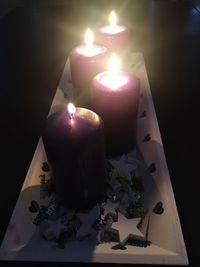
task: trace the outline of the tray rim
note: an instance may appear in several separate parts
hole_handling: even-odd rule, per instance
[[[171,203],[175,212],[175,220],[177,233],[179,238],[180,251],[179,255],[170,251],[172,255],[163,256],[159,255],[142,255],[144,254],[136,255],[134,253],[134,262],[133,259],[133,255],[128,255],[122,252],[109,254],[109,256],[105,261],[105,253],[95,253],[91,261],[94,262],[99,262],[122,263],[144,263],[153,264],[151,263],[160,264],[173,264],[188,265],[188,259],[184,241],[179,217],[174,196],[171,182],[168,169],[164,151],[160,133],[159,127],[155,110],[151,93],[147,74],[145,64],[143,65],[145,78],[148,96],[149,97],[148,102],[149,108],[151,112],[151,119],[154,120],[154,130],[161,145],[161,149],[156,152],[160,155],[160,161],[162,161],[164,176],[166,177],[162,179],[164,179],[168,189],[167,192],[170,197]],[[20,204],[21,198],[21,192],[29,186],[32,181],[28,179],[33,171],[32,169],[33,163],[37,161],[39,150],[38,152],[38,147],[41,142],[41,136],[40,138],[34,154],[28,171],[25,179],[19,196],[12,215],[0,249],[0,260],[17,260],[11,258],[17,253],[15,252],[7,251],[5,245],[9,238],[9,234],[8,230],[9,226],[16,216],[15,212],[17,208]],[[52,111],[56,100],[61,93],[58,85],[50,110],[49,115]],[[26,261],[31,259],[31,255],[27,255],[24,259],[20,258],[21,261],[25,260]],[[67,65],[70,63],[67,61],[62,75],[61,80],[66,71]],[[138,55],[142,59],[144,63],[144,58],[142,53],[133,53]],[[43,261],[47,262],[49,260],[40,258],[40,259],[34,261]],[[139,146],[143,145],[143,141],[138,141]],[[76,258],[76,260],[71,259],[71,261],[79,262]],[[80,260],[81,262],[85,260]],[[53,261],[52,259],[49,261]],[[144,250],[147,251],[147,249]],[[119,255],[119,257],[116,256]]]

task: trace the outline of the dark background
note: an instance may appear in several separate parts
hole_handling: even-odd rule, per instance
[[[155,107],[172,183],[189,259],[191,267],[198,265],[199,231],[196,217],[199,212],[199,189],[197,185],[199,178],[199,135],[200,77],[200,5],[199,1],[163,0],[133,0],[109,1],[105,0],[43,1],[20,1],[11,6],[5,1],[0,1],[0,125],[1,139],[0,152],[1,156],[0,189],[0,240],[2,240],[33,156],[38,140],[40,136],[68,55],[73,46],[82,42],[82,35],[86,27],[90,26],[94,29],[107,21],[107,16],[111,9],[116,10],[120,17],[120,23],[128,26],[131,31],[132,39],[132,51],[143,52]],[[30,262],[28,265],[37,265]],[[15,263],[2,263],[11,265]],[[48,262],[48,266],[54,264]],[[70,265],[65,263],[58,265]]]

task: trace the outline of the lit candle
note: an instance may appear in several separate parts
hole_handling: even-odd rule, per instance
[[[117,17],[115,12],[113,11],[111,11],[109,18],[109,25],[104,26],[99,28],[98,37],[98,43],[107,47],[109,51],[114,52],[122,53],[126,52],[126,50],[128,46],[129,35],[129,31],[127,27],[122,25],[117,25]]]
[[[53,176],[56,186],[56,192],[58,203],[61,203],[63,206],[74,209],[79,210],[89,209],[104,198],[105,194],[105,188],[106,182],[104,165],[105,161],[104,140],[104,127],[103,122],[98,115],[88,109],[80,108],[75,108],[73,104],[68,104],[68,111],[57,112],[49,116],[47,120],[47,124],[42,137],[46,153],[53,172]]]
[[[105,68],[105,61],[107,54],[107,50],[104,46],[98,45],[93,44],[94,40],[94,36],[91,30],[87,29],[85,36],[85,45],[80,45],[74,48],[73,49],[70,54],[70,62],[72,81],[74,89],[74,94],[75,102],[83,106],[89,106],[89,100],[90,96],[89,94],[89,90],[91,83],[91,81],[97,73],[102,72]]]
[[[109,65],[110,70],[99,74],[94,78],[92,82],[91,93],[91,97],[92,109],[103,119],[105,128],[105,133],[106,151],[108,156],[112,156],[117,155],[128,152],[132,148],[134,147],[136,139],[136,132],[137,112],[139,101],[139,79],[136,77],[128,73],[129,72],[120,71],[118,57],[113,53]]]

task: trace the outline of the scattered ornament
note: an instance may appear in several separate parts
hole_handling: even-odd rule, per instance
[[[164,211],[163,204],[161,201],[157,203],[154,207],[152,212],[154,212],[154,213],[159,215],[163,213]]]
[[[112,178],[122,177],[126,177],[128,173],[126,172],[128,171],[117,168],[111,168],[110,170],[109,177]]]
[[[129,245],[134,246],[147,248],[145,247],[150,246],[151,242],[147,240],[141,240],[130,238],[125,242],[125,245]]]
[[[113,223],[113,228],[119,231],[119,235],[120,241],[121,243],[125,243],[127,239],[131,237],[138,240],[145,240],[145,238],[144,236],[137,227],[141,219],[141,218],[128,219],[120,213],[118,213],[118,221]]]
[[[142,176],[137,176],[135,177],[134,178],[132,184],[132,190],[135,192],[145,192],[145,188],[142,180]]]
[[[131,184],[128,180],[122,179],[124,178],[119,177],[118,180],[119,180],[121,184],[122,190],[119,191],[122,192],[126,192],[126,194],[127,194],[129,198],[134,198],[134,193],[132,189]]]
[[[47,207],[45,206],[40,206],[38,212],[38,213],[35,219],[34,218],[33,224],[38,225],[40,225],[42,222],[43,221],[48,219],[49,217],[50,216],[55,212],[56,208],[56,204],[55,200],[51,200],[48,206]]]
[[[60,205],[54,200],[50,201],[49,206],[40,206],[37,202],[33,200],[29,208],[30,212],[39,212],[33,222],[36,225],[40,225],[40,229],[44,238],[48,240],[55,240],[58,248],[64,248],[66,243],[70,240],[74,240],[96,242],[96,244],[107,242],[118,242],[112,249],[118,249],[125,250],[127,245],[141,246],[144,247],[149,244],[144,235],[139,229],[140,225],[148,210],[144,207],[140,193],[145,191],[141,176],[138,173],[140,162],[137,158],[137,149],[133,149],[127,155],[123,154],[119,159],[110,159],[105,162],[108,179],[107,190],[107,195],[103,203],[95,205],[92,209],[84,213],[78,212],[65,208]],[[43,162],[42,169],[45,173],[40,175],[41,187],[41,198],[50,197],[55,191],[55,187],[52,182],[52,179],[46,179],[46,174],[50,169],[48,162]],[[161,212],[162,207],[155,206],[153,212]],[[151,164],[147,170],[152,171]],[[145,141],[151,136],[146,136]],[[147,113],[144,111],[144,117]],[[87,191],[86,196],[87,199]]]
[[[49,216],[47,215],[46,210],[47,212],[47,207],[43,206],[40,206],[39,212],[33,222],[33,224],[37,225],[37,226],[41,224],[44,220],[47,220]]]
[[[116,192],[120,190],[122,186],[121,185],[117,179],[115,178],[118,177],[118,176],[114,177],[110,177],[109,181],[108,182],[114,192]],[[118,169],[113,169],[116,170]]]
[[[104,208],[104,215],[109,214],[107,213],[111,213],[116,214],[116,210],[118,206],[118,203],[116,202],[111,202],[109,199],[103,208]]]
[[[65,248],[65,245],[68,241],[74,237],[76,232],[74,228],[72,227],[73,228],[68,228],[68,230],[64,232],[61,232],[58,240],[56,240],[57,244],[57,247],[60,248]]]
[[[128,155],[127,158],[127,162],[135,166],[133,167],[136,169],[137,169],[140,163],[140,161],[131,155]]]
[[[81,238],[89,234],[92,226],[98,218],[100,215],[100,207],[97,203],[88,213],[78,213],[76,214],[79,219],[81,220],[82,224],[78,230],[76,234],[77,238]]]
[[[120,192],[121,194],[120,203],[120,207],[123,207],[125,210],[129,205],[131,200],[127,192],[126,191],[122,191]]]
[[[125,172],[126,174],[127,179],[130,181],[131,181],[132,171],[136,169],[138,167],[134,165],[127,162],[127,158],[125,154],[123,154],[119,160],[109,160],[109,161],[112,165],[112,166]]]
[[[142,217],[140,218],[144,217],[148,210],[142,203],[138,202],[131,202],[129,206],[126,210],[128,214],[128,218],[135,218]]]
[[[40,229],[43,235],[47,240],[51,240],[55,239],[58,240],[60,235],[60,233],[67,231],[70,226],[70,225],[62,223],[60,217],[59,219],[54,221],[49,219],[50,220],[43,221],[40,225]]]

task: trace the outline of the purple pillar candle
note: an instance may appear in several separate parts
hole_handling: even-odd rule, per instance
[[[113,52],[122,53],[120,54],[125,54],[127,49],[128,49],[129,37],[129,31],[127,27],[122,25],[116,25],[116,16],[113,10],[110,15],[110,25],[103,26],[99,28],[97,39],[99,44],[104,45],[106,48],[107,46],[108,51]]]
[[[99,45],[93,45],[93,33],[88,29],[86,32],[85,39],[86,45],[80,45],[72,49],[70,56],[70,65],[72,82],[74,89],[74,101],[82,106],[89,106],[90,100],[89,90],[91,82],[95,75],[101,72],[105,69],[105,63],[107,55],[107,51],[106,47]]]
[[[91,101],[92,109],[104,120],[105,133],[106,151],[108,156],[113,156],[128,152],[132,148],[134,147],[136,140],[136,134],[137,112],[139,101],[139,79],[132,75],[127,72],[119,71],[109,71],[98,74],[92,81],[91,94]]]
[[[104,127],[103,122],[98,115],[91,111],[83,108],[74,108],[69,105],[70,110],[65,112],[57,112],[48,117],[47,124],[43,136],[44,147],[50,164],[52,168],[54,180],[56,185],[56,193],[58,202],[66,207],[78,210],[82,210],[89,209],[104,198],[105,194],[105,187],[106,181],[104,164],[105,164],[104,141]]]

